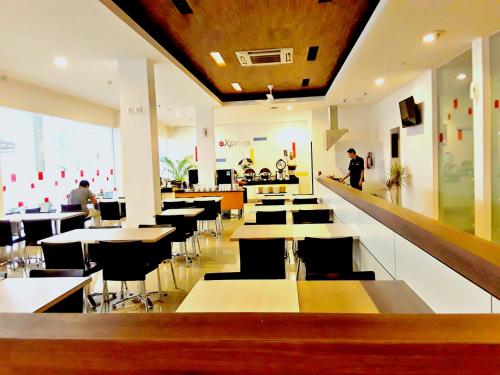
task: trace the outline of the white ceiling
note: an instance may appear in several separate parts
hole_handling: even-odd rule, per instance
[[[219,105],[208,94],[179,69],[97,0],[0,0],[2,4],[0,14],[0,73],[116,108],[120,105],[116,82],[118,61],[122,59],[149,58],[157,62],[156,77],[158,110],[160,122],[174,126],[191,125],[195,124],[195,110],[196,106]],[[342,104],[347,97],[347,104],[368,104],[376,102],[418,76],[426,69],[438,67],[468,49],[473,38],[490,35],[500,28],[500,1],[493,0],[382,0],[325,98],[303,99],[291,103],[294,107],[293,111],[286,111],[286,104],[280,103],[277,110],[270,110],[268,104],[244,103],[217,108],[215,117],[217,123],[232,123],[258,121],[304,120],[310,109],[333,104]],[[433,45],[424,45],[420,39],[425,33],[439,29],[447,30]],[[70,64],[62,70],[52,63],[53,57],[62,55],[68,58]],[[376,88],[374,80],[379,77],[385,77],[385,85]]]

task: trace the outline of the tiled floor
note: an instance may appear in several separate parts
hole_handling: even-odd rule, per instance
[[[153,312],[174,312],[192,287],[208,272],[230,272],[239,271],[238,243],[229,241],[232,232],[238,226],[243,224],[242,220],[234,219],[224,220],[224,232],[219,240],[210,235],[200,235],[201,255],[190,267],[186,268],[184,257],[175,257],[174,262],[174,267],[178,288],[175,290],[169,263],[165,263],[160,266],[161,279],[163,290],[167,291],[167,296],[163,297],[163,302],[158,301],[158,296],[155,294],[151,296],[154,306]],[[112,312],[144,312],[143,304],[129,301],[117,308]],[[148,291],[157,291],[157,275],[155,270],[147,276],[146,285]],[[96,292],[102,292],[102,277],[100,272],[94,275],[92,289]],[[24,277],[23,268],[15,269],[8,268],[8,277]],[[295,266],[292,261],[288,266],[288,278],[295,278]],[[120,282],[109,283],[110,290],[118,291],[120,287]],[[137,287],[136,283],[129,281],[128,286],[130,291],[135,291]],[[175,253],[179,245],[174,243],[173,252]],[[0,271],[5,271],[6,267],[0,267]],[[187,245],[190,246],[190,240]]]

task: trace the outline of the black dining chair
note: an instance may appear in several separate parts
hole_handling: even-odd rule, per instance
[[[150,246],[152,251],[157,255],[159,264],[163,262],[168,261],[170,265],[173,280],[175,289],[178,289],[173,265],[172,246],[171,242],[170,235],[167,235],[156,242],[149,244],[143,244],[146,246]],[[173,226],[170,224],[152,224],[154,225],[146,224],[142,224],[137,227],[142,228],[169,228]],[[161,286],[161,282],[160,278],[158,282]],[[157,277],[160,277],[159,272]]]
[[[188,202],[180,200],[178,201],[165,201],[162,203],[162,207],[163,211],[170,209],[174,209],[185,208],[188,204]]]
[[[306,281],[309,274],[345,273],[353,273],[353,238],[349,237],[328,239],[306,237],[303,242],[301,258],[305,266]],[[296,273],[298,278],[300,267],[300,261]]]
[[[327,209],[322,209],[318,210],[300,210],[292,213],[293,221],[294,224],[310,224],[329,223],[333,223],[330,217],[331,215],[331,210]]]
[[[41,213],[41,207],[36,207],[38,208],[27,208],[25,209],[25,213],[29,214],[32,213]]]
[[[24,260],[30,262],[31,259],[35,259],[37,261],[43,261],[43,257],[28,257],[28,247],[39,247],[38,241],[43,239],[48,238],[53,236],[53,230],[52,221],[48,219],[44,219],[42,220],[22,220],[25,240],[25,245],[24,252],[25,250]]]
[[[293,205],[304,204],[318,204],[318,198],[294,198],[293,201]]]
[[[204,277],[205,280],[251,279],[286,279],[286,274],[284,257],[285,249],[285,239],[271,239],[261,240],[239,239],[240,265],[240,272],[218,273],[207,273]]]
[[[183,244],[183,248],[186,262],[186,267],[189,267],[191,260],[196,258],[197,256],[196,252],[195,237],[194,238],[195,233],[193,227],[192,221],[182,215],[171,215],[173,216],[156,215],[155,220],[157,225],[165,224],[169,224],[177,229],[169,236],[170,241],[175,243],[179,243]],[[192,250],[193,258],[189,258],[187,247],[187,241],[190,237],[192,241]]]
[[[281,199],[277,198],[278,199],[263,199],[262,201],[262,205],[284,205],[285,203],[285,199]]]
[[[83,207],[79,204],[61,204],[61,212],[74,212],[83,211],[82,208]]]
[[[138,297],[144,304],[146,313],[150,311],[152,304],[148,297],[145,281],[147,274],[158,268],[156,261],[151,257],[151,253],[146,250],[143,243],[139,241],[128,241],[112,242],[102,241],[100,244],[100,260],[102,261],[103,273],[103,296],[105,296],[102,306],[102,313],[106,310],[109,302],[107,297],[109,294],[108,281],[121,281],[121,286],[120,297],[118,301],[113,302],[112,307],[115,308],[119,305],[127,301]],[[130,293],[126,284],[127,281],[138,281],[140,286],[140,291],[136,293]]]
[[[22,263],[22,261],[17,261],[14,257],[14,251],[13,247],[15,243],[25,240],[23,237],[16,236],[13,234],[11,221],[6,220],[0,220],[0,247],[5,247],[9,254],[8,259],[4,264],[11,265],[15,263]]]
[[[60,221],[60,233],[64,233],[72,230],[79,229],[84,229],[85,227],[86,217],[83,213],[82,215],[77,216],[64,219]]]
[[[84,309],[84,292],[82,287],[81,289],[71,294],[48,309],[44,312],[51,313],[82,313]],[[84,277],[82,270],[78,269],[32,269],[29,274],[30,278],[60,277],[62,278],[67,277]]]
[[[116,221],[120,221],[121,218],[120,213],[120,209],[119,202],[117,201],[105,202],[101,201],[99,204],[100,213],[102,221],[103,220]]]
[[[46,269],[76,269],[81,270],[83,276],[90,276],[103,269],[102,266],[98,263],[85,258],[81,242],[54,243],[42,242],[42,249],[44,256]],[[95,309],[98,305],[95,300],[95,296],[101,296],[101,293],[87,293],[87,297],[93,309]]]
[[[207,232],[213,234],[218,239],[221,233],[220,217],[219,206],[218,202],[210,200],[201,200],[197,201],[194,201],[194,207],[204,209],[200,214],[195,217],[200,226],[202,232]],[[212,220],[215,224],[215,229],[210,229],[209,224]]]
[[[286,224],[286,219],[287,213],[284,209],[279,211],[257,211],[256,214],[256,224],[260,225],[269,224]]]

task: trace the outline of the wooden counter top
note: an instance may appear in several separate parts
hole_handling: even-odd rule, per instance
[[[423,250],[494,296],[500,299],[500,245],[494,243],[452,227],[443,223],[361,191],[352,188],[331,179],[322,177],[318,179],[322,185],[329,189]]]

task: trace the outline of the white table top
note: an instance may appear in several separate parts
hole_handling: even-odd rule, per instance
[[[190,292],[178,308],[176,312],[299,312],[299,304],[297,286],[296,280],[222,280],[220,281],[199,281]]]
[[[186,217],[194,217],[200,214],[200,213],[204,211],[204,209],[202,208],[179,208],[177,209],[170,209],[163,211],[162,211],[161,215],[164,216],[171,216],[182,215]]]
[[[7,215],[3,216],[2,220],[7,220],[13,222],[20,222],[24,220],[28,221],[31,220],[52,220],[57,221],[75,217],[86,214],[83,212],[56,212],[54,213],[31,213],[17,214]]]
[[[125,203],[126,201],[126,199],[124,198],[98,198],[98,201],[103,202],[114,202],[118,201],[120,203]]]
[[[306,237],[321,238],[333,238],[352,237],[357,240],[359,237],[356,231],[348,225],[343,223],[333,223],[329,224],[295,224],[273,225],[242,225],[235,229],[231,237],[231,241],[236,241],[240,239],[263,239],[284,238],[287,240],[302,240]]]
[[[0,281],[0,313],[26,313],[43,312],[58,302],[80,289],[91,282],[91,277],[69,277],[65,278],[55,277],[47,278],[8,278]]]
[[[101,241],[139,241],[152,243],[157,241],[163,237],[175,231],[175,228],[124,228],[102,229],[77,229],[53,236],[39,241],[39,243],[43,242],[52,243],[73,242],[94,243]]]
[[[264,212],[273,211],[282,211],[284,210],[288,212],[296,212],[300,210],[318,210],[331,209],[330,207],[324,204],[300,204],[292,205],[294,204],[276,205],[271,205],[257,206],[253,204],[246,204],[244,211],[246,213]]]
[[[314,198],[318,199],[318,202],[322,200],[318,197],[313,195],[293,195],[285,193],[268,193],[264,194],[258,194],[258,198],[256,198],[261,200],[278,199],[283,199],[292,201],[296,199],[309,199]]]
[[[212,196],[206,196],[208,197],[190,198],[176,198],[164,199],[163,202],[177,202],[181,201],[191,203],[195,201],[213,201],[218,202],[222,201],[224,197],[220,196],[216,196],[210,197]]]

